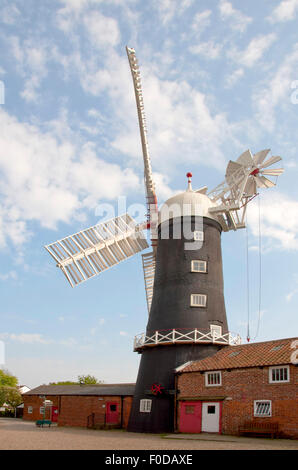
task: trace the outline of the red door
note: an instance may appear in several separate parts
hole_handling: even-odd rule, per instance
[[[179,427],[179,431],[183,433],[201,433],[201,412],[202,406],[200,401],[187,402],[181,401],[180,404],[180,412]]]
[[[119,404],[116,402],[108,402],[106,405],[106,424],[118,424],[119,418]]]
[[[52,410],[51,421],[53,422],[57,422],[58,420],[58,407],[56,407],[52,406]]]

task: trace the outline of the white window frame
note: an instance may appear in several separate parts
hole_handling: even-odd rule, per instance
[[[270,400],[254,400],[254,417],[271,417],[272,415],[272,401]],[[258,410],[259,405],[266,405],[269,404],[268,412],[266,413],[257,413],[257,408]]]
[[[28,414],[32,414],[33,412],[33,406],[28,406]]]
[[[207,261],[201,260],[192,260],[191,263],[191,272],[207,273]],[[195,269],[195,263],[202,263],[203,265],[202,269]]]
[[[218,325],[210,324],[210,329],[211,335],[215,337],[216,338],[221,337],[222,335],[222,326]]]
[[[140,402],[140,412],[146,413],[150,413],[151,412],[152,404],[152,400],[150,399],[141,399]]]
[[[44,415],[45,411],[45,407],[44,406],[40,406],[39,413],[42,415]]]
[[[191,294],[190,305],[191,307],[195,307],[204,308],[207,306],[207,295],[203,294]],[[198,297],[198,303],[195,303],[195,297]],[[203,302],[203,303],[201,302],[202,300]]]
[[[290,380],[290,370],[288,365],[284,366],[274,366],[269,368],[269,383],[273,384],[282,383],[288,383]],[[273,377],[273,371],[276,370],[280,370],[282,369],[286,369],[287,371],[287,378],[285,381],[284,379],[280,380],[274,380]]]
[[[222,376],[221,371],[207,371],[209,372],[205,372],[205,386],[208,387],[222,386]],[[209,377],[212,375],[218,375],[219,379],[219,383],[209,383]]]
[[[202,231],[194,231],[193,233],[194,241],[204,241],[204,232]]]

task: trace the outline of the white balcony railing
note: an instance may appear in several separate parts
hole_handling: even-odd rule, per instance
[[[152,335],[148,336],[144,333],[135,336],[134,343],[134,351],[139,351],[146,347],[175,344],[184,343],[210,343],[226,345],[237,345],[241,344],[241,336],[229,332],[225,334],[221,335],[212,331],[204,331],[196,329],[181,329],[163,330],[155,331]]]

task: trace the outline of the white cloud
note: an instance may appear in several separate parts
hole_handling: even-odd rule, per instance
[[[208,59],[217,59],[219,56],[222,49],[222,44],[218,43],[213,43],[215,42],[211,40],[209,41],[200,43],[196,45],[189,47],[189,50],[192,54],[201,55]]]
[[[154,163],[158,164],[160,173],[169,172],[169,166],[181,161],[181,154],[186,163],[206,163],[205,155],[208,155],[208,165],[219,168],[224,166],[224,156],[221,149],[222,145],[226,140],[228,135],[233,140],[234,125],[229,122],[224,114],[211,112],[208,106],[206,96],[202,93],[189,85],[186,81],[160,80],[146,67],[142,67],[144,78],[143,92],[148,126],[148,138],[154,169]],[[130,103],[123,103],[120,107],[128,118],[113,143],[114,148],[140,159],[140,142],[137,129],[135,105],[132,94]]]
[[[88,209],[94,208],[101,199],[113,199],[120,195],[132,190],[137,191],[140,184],[139,179],[131,169],[107,162],[97,156],[94,144],[77,141],[70,129],[63,135],[63,127],[65,123],[61,120],[60,128],[61,136],[57,135],[55,131],[58,122],[44,124],[44,129],[52,129],[47,131],[42,131],[36,126],[22,123],[3,110],[0,110],[0,191],[1,197],[0,220],[0,243],[3,247],[8,239],[16,245],[20,245],[27,241],[31,235],[28,225],[28,221],[37,221],[44,227],[55,229],[60,221],[69,222],[75,219],[80,219],[83,213]],[[13,158],[14,165],[10,165]]]
[[[17,275],[16,271],[12,270],[7,273],[3,274],[0,273],[0,280],[2,281],[11,280],[9,279],[16,280],[18,276]]]
[[[165,25],[172,20],[174,16],[179,16],[183,14],[185,10],[187,10],[192,4],[194,0],[154,0],[154,6],[157,10],[159,14],[162,23]]]
[[[293,199],[277,190],[273,191],[268,190],[262,194],[261,205],[261,225],[262,249],[265,251],[279,250],[286,251],[298,251],[298,201]],[[257,202],[253,202],[249,204],[248,215],[248,225],[255,237],[259,237],[259,212]],[[291,217],[285,217],[285,214],[291,214]]]
[[[222,20],[228,20],[231,28],[238,31],[243,32],[245,31],[248,25],[252,22],[252,18],[245,15],[241,12],[233,7],[232,3],[228,1],[224,0],[220,0],[219,4],[219,8]]]
[[[114,18],[104,16],[99,11],[94,11],[85,15],[83,19],[83,23],[88,34],[92,45],[97,48],[108,47],[114,47],[119,43],[120,39],[120,33],[117,22]]]
[[[271,15],[267,19],[272,23],[282,22],[286,22],[294,19],[298,10],[298,0],[282,0],[274,9]]]
[[[289,302],[291,301],[294,296],[298,294],[298,274],[294,275],[294,286],[290,292],[286,295],[286,301]]]
[[[7,341],[14,341],[26,344],[50,344],[54,341],[47,339],[45,339],[42,334],[31,333],[33,334],[27,333],[22,333],[18,334],[10,333],[2,333],[0,336],[1,339]]]
[[[24,89],[21,93],[21,95],[27,102],[37,102],[39,97],[38,91],[41,85],[42,81],[47,75],[48,47],[38,43],[33,39],[27,40],[21,43],[19,38],[16,36],[12,36],[8,38],[8,43],[16,63],[17,69],[24,79],[25,84]]]
[[[291,105],[290,99],[291,89],[291,83],[296,72],[298,63],[298,43],[293,45],[293,50],[286,56],[284,60],[277,69],[271,79],[267,78],[263,85],[257,90],[255,92],[253,96],[253,103],[257,111],[257,117],[260,124],[269,131],[273,131],[275,124],[275,109],[279,104],[287,105]]]
[[[227,88],[232,88],[239,79],[244,75],[244,71],[243,68],[238,68],[229,75],[226,77],[225,82]]]
[[[6,6],[4,6],[0,12],[0,21],[8,25],[12,25],[16,22],[20,15],[20,11],[16,6],[15,4],[11,3],[10,4],[6,4]]]
[[[63,339],[65,340],[60,340],[59,343],[60,345],[70,347],[78,345],[77,339],[76,341],[75,339],[70,337],[71,338]]]
[[[200,34],[204,30],[210,25],[210,18],[212,14],[212,10],[205,10],[205,11],[197,13],[196,14],[193,19],[193,21],[191,27],[195,32]]]
[[[228,56],[241,65],[249,68],[255,65],[257,61],[259,61],[267,50],[277,38],[274,33],[271,33],[267,35],[260,35],[252,39],[245,50],[240,51],[235,48],[231,49],[231,50],[228,54]]]

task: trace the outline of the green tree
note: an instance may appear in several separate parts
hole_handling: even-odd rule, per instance
[[[78,385],[78,382],[66,381],[60,381],[58,382],[52,382],[48,384],[50,385]]]
[[[23,402],[22,397],[22,396],[17,388],[10,387],[6,387],[6,397],[5,402],[9,405],[14,409]]]
[[[13,387],[16,388],[18,383],[18,381],[17,377],[13,376],[9,371],[2,369],[0,369],[0,387],[3,386]]]
[[[6,394],[7,392],[6,387],[2,386],[0,386],[0,407],[2,407],[5,402],[6,404]]]
[[[79,375],[78,378],[77,382],[70,381],[66,381],[52,382],[48,385],[77,385],[81,384],[88,385],[99,384],[103,384],[104,382],[99,380],[95,377],[91,375]]]
[[[95,377],[91,375],[80,375],[82,376],[78,376],[78,383],[81,384],[101,384],[104,382],[102,381],[100,381]]]

